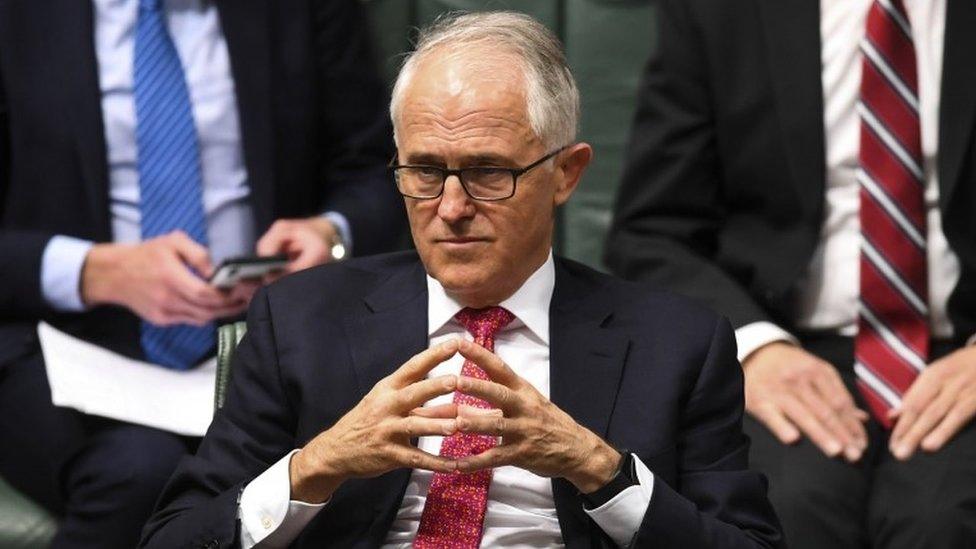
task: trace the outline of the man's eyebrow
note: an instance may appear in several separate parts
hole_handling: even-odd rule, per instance
[[[514,161],[509,157],[504,155],[492,153],[477,153],[468,155],[462,155],[459,162],[459,167],[492,166],[512,166]],[[409,165],[445,166],[445,162],[442,156],[428,153],[417,153],[408,155],[405,159],[405,163]]]
[[[437,155],[426,153],[414,153],[416,154],[411,154],[405,157],[405,164],[410,165],[419,165],[440,166],[444,165],[443,159]]]

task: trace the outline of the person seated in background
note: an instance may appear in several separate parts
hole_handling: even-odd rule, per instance
[[[0,2],[0,286],[0,476],[62,519],[54,547],[133,547],[164,483],[183,454],[196,443],[168,432],[87,415],[53,405],[36,332],[39,320],[110,350],[171,368],[187,369],[214,352],[214,321],[243,313],[255,285],[246,283],[224,293],[204,282],[216,263],[229,256],[288,254],[287,272],[330,261],[330,250],[340,241],[356,255],[396,249],[402,210],[386,165],[393,151],[383,83],[373,74],[364,21],[355,0],[258,3],[188,0],[97,0],[53,6],[50,2]]]
[[[497,12],[443,17],[424,30],[397,78],[390,109],[398,152],[394,169],[417,250],[320,267],[290,276],[256,293],[248,317],[248,332],[236,353],[225,405],[217,414],[196,455],[182,463],[165,489],[142,540],[143,547],[236,546],[551,547],[774,547],[781,539],[761,475],[747,471],[747,443],[741,431],[742,384],[728,321],[680,297],[647,290],[551,255],[555,210],[572,195],[593,154],[590,145],[576,141],[580,97],[557,38],[526,14]]]
[[[605,259],[614,272],[699,298],[732,320],[745,376],[746,431],[753,440],[752,465],[770,478],[770,494],[792,548],[965,547],[976,544],[976,346],[976,226],[971,221],[976,202],[975,89],[970,52],[976,47],[976,3],[953,0],[838,0],[744,3],[732,0],[668,0],[659,3],[659,47],[644,75],[630,150]]]

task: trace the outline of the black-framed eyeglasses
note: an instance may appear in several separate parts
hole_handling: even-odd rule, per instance
[[[457,176],[464,190],[472,199],[484,201],[497,201],[511,198],[515,193],[518,178],[566,149],[567,145],[555,150],[522,168],[515,168],[476,166],[457,169],[449,169],[436,166],[422,165],[395,165],[391,164],[390,168],[394,174],[398,190],[403,196],[420,200],[434,199],[440,197],[443,193],[447,177]]]

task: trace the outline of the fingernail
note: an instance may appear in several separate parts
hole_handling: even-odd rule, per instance
[[[857,446],[850,445],[845,448],[844,452],[846,459],[851,462],[855,462],[859,460],[862,456],[862,452]]]
[[[899,444],[894,447],[893,453],[895,457],[901,460],[907,459],[910,455],[910,451],[909,447],[905,444]]]
[[[447,423],[447,424],[445,428],[445,434],[449,434],[448,435],[452,434],[457,431],[457,421],[453,420],[452,420]]]
[[[827,445],[827,451],[830,456],[835,456],[841,453],[842,449],[843,449],[840,443],[836,441],[830,441]]]

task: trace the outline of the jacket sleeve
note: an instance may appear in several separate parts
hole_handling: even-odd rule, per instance
[[[11,168],[10,115],[2,70],[2,63],[0,63],[0,259],[0,319],[34,319],[44,314],[48,309],[41,291],[41,263],[44,250],[53,233],[34,231],[13,230],[2,222],[4,212],[12,206],[7,203],[6,196],[10,184]]]
[[[388,94],[376,68],[367,26],[360,2],[353,0],[314,0],[315,47],[318,81],[319,114],[322,124],[322,141],[320,145],[325,163],[324,170],[325,200],[322,211],[335,211],[343,215],[350,224],[355,255],[365,255],[394,250],[402,244],[406,219],[403,203],[387,167],[394,153],[391,124],[388,112]]]
[[[687,2],[680,0],[662,0],[657,4],[658,46],[645,68],[639,90],[637,110],[628,147],[624,172],[606,248],[605,261],[611,269],[624,278],[644,280],[700,300],[728,317],[736,328],[756,321],[771,320],[745,289],[716,262],[719,236],[726,220],[727,206],[722,197],[722,166],[716,142],[716,123],[708,77],[708,61],[702,48],[701,36],[688,12]]]
[[[784,547],[779,521],[767,497],[767,481],[761,474],[748,469],[748,438],[742,433],[743,393],[742,373],[736,360],[734,339],[728,321],[720,319],[716,325],[708,352],[680,419],[678,442],[679,459],[677,480],[674,488],[657,478],[649,506],[630,548],[658,547],[761,548]]]
[[[262,288],[253,298],[247,321],[248,330],[235,352],[225,404],[217,413],[196,454],[182,461],[158,500],[156,512],[144,529],[141,547],[166,548],[197,547],[230,547],[238,544],[238,499],[246,484],[266,470],[296,446],[294,437],[296,422],[279,377],[274,332],[266,291]]]

